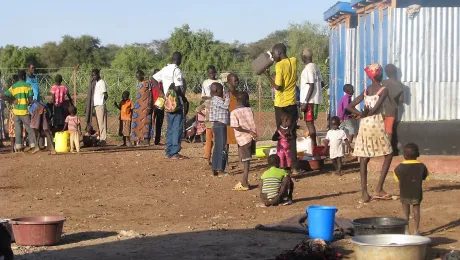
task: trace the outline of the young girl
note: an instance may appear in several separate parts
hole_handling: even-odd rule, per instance
[[[330,125],[331,130],[328,131],[326,137],[325,149],[324,153],[326,152],[327,146],[330,146],[329,153],[332,161],[336,169],[336,175],[341,176],[342,174],[342,159],[344,156],[344,150],[343,143],[345,143],[351,151],[351,147],[344,130],[339,129],[340,121],[339,117],[335,116],[331,118],[331,127]]]
[[[277,148],[277,154],[280,159],[280,168],[285,169],[290,168],[292,163],[291,156],[290,148],[289,144],[293,136],[292,132],[296,129],[291,129],[291,116],[287,114],[283,114],[281,117],[281,122],[280,126],[277,131],[272,138],[273,141],[278,141]]]
[[[388,90],[381,84],[383,77],[382,67],[378,64],[371,64],[365,68],[366,75],[372,80],[372,84],[359,96],[348,105],[347,110],[354,114],[358,115],[362,118],[360,124],[358,135],[356,139],[354,151],[353,155],[360,158],[361,187],[362,189],[362,203],[366,203],[375,199],[391,199],[391,195],[387,193],[383,190],[383,185],[392,160],[392,148],[388,137],[385,131],[384,120],[382,114],[382,103],[388,96]],[[367,187],[367,166],[371,158],[384,156],[385,158],[382,168],[380,178],[373,197],[370,198]],[[365,104],[365,108],[363,113],[355,108],[363,99]]]
[[[422,182],[428,178],[428,171],[425,165],[417,160],[420,155],[418,145],[411,143],[405,145],[403,154],[405,160],[395,168],[394,173],[395,179],[400,183],[400,197],[405,217],[409,222],[410,210],[411,204],[414,212],[414,220],[415,224],[414,235],[420,235],[419,227],[420,219],[420,206],[423,196]],[[409,224],[407,227],[406,233],[409,233]]]
[[[79,153],[80,151],[80,136],[81,130],[80,121],[77,115],[77,108],[73,106],[69,106],[69,113],[70,115],[66,117],[63,131],[67,130],[68,128],[70,135],[70,152],[74,153],[76,148],[76,152]]]

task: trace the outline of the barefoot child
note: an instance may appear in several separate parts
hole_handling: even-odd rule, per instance
[[[69,130],[70,136],[70,152],[74,153],[76,148],[76,152],[80,153],[80,136],[81,130],[80,121],[77,115],[77,108],[73,106],[69,106],[69,113],[70,115],[66,117],[63,132],[67,129]]]
[[[357,136],[358,130],[358,121],[351,112],[350,113],[347,109],[352,100],[352,97],[354,93],[354,87],[350,84],[345,84],[342,90],[346,93],[340,100],[338,110],[338,116],[341,122],[342,122],[341,127],[347,135],[350,143],[353,143],[354,138]]]
[[[120,116],[119,121],[120,119],[119,130],[119,135],[123,137],[123,142],[121,146],[130,146],[132,145],[130,137],[131,133],[131,126],[132,112],[134,108],[134,105],[129,98],[129,93],[128,91],[124,91],[122,95],[122,100],[118,104],[115,100],[114,104],[120,111]]]
[[[228,94],[224,97],[223,87],[222,84],[214,82],[211,86],[211,91],[212,95],[210,109],[209,121],[213,123],[214,141],[214,148],[212,156],[212,165],[213,175],[216,176],[220,173],[225,175],[225,170],[227,163],[227,153],[226,149],[227,139],[227,126],[229,123],[229,114],[228,109],[230,100]]]
[[[422,192],[422,182],[428,178],[428,171],[425,165],[417,160],[420,155],[418,145],[411,143],[404,146],[404,161],[394,169],[395,180],[399,181],[400,189],[400,197],[405,217],[409,222],[410,210],[410,206],[412,205],[414,213],[414,218],[415,224],[414,235],[420,235],[419,227],[420,219],[420,205],[423,197]],[[409,224],[406,233],[409,233]]]
[[[280,159],[277,154],[273,154],[268,157],[268,163],[271,168],[265,172],[261,177],[262,182],[261,189],[261,193],[260,197],[265,206],[276,206],[284,200],[287,201],[282,205],[288,205],[292,204],[292,197],[294,186],[293,182],[286,171],[280,168]]]
[[[86,127],[86,131],[84,135],[83,136],[83,143],[84,147],[95,147],[98,145],[99,139],[98,134],[93,128],[90,124]]]
[[[243,180],[234,186],[234,190],[241,191],[245,191],[249,190],[248,175],[249,175],[250,161],[252,158],[252,153],[255,143],[253,142],[257,139],[256,128],[253,112],[249,104],[249,96],[247,92],[237,92],[236,96],[238,104],[235,110],[232,111],[230,115],[230,126],[234,129],[235,133],[235,137],[238,145],[238,149],[239,155],[244,167]]]
[[[327,149],[326,147],[329,146],[329,151],[330,157],[336,169],[336,175],[341,176],[342,174],[342,159],[344,156],[344,150],[343,143],[345,143],[351,151],[351,147],[346,134],[344,130],[339,129],[340,121],[339,117],[335,116],[331,118],[331,124],[330,129],[327,133],[325,142],[325,150]]]
[[[293,132],[297,130],[291,128],[292,122],[291,123],[292,117],[285,113],[281,115],[281,123],[277,131],[272,138],[273,141],[278,141],[277,148],[277,154],[280,160],[280,168],[285,169],[285,170],[290,169],[292,163],[291,156],[290,143],[293,137],[294,139]]]

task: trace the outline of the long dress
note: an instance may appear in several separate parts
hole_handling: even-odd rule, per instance
[[[235,133],[233,128],[229,126],[227,126],[227,144],[237,144],[235,136]],[[235,96],[235,95],[230,92],[229,93],[230,102],[229,105],[229,109],[228,107],[229,113],[230,113],[237,108],[238,104],[237,100]]]
[[[139,142],[145,140],[150,140],[152,132],[151,128],[152,122],[152,115],[148,113],[148,104],[149,96],[152,95],[151,89],[152,85],[150,81],[144,81],[137,84],[137,90],[136,101],[134,107],[132,119],[132,136],[134,142]]]
[[[389,139],[385,131],[384,120],[382,114],[382,106],[377,110],[375,115],[366,117],[362,119],[360,125],[358,134],[356,141],[353,155],[357,157],[365,157],[369,158],[374,157],[384,156],[392,153],[392,147]],[[369,96],[367,94],[367,89],[365,90],[364,95],[364,101],[366,106],[370,109],[374,107],[379,99],[379,94],[386,88],[382,87],[375,95]]]

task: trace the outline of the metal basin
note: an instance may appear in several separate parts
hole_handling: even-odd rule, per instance
[[[352,238],[352,242],[355,246],[355,254],[357,260],[396,260],[394,259],[403,260],[424,260],[425,258],[427,245],[432,241],[428,238],[419,236],[404,235],[385,234],[381,235],[370,235],[356,236]]]
[[[367,235],[388,234],[405,234],[405,230],[408,223],[409,222],[405,219],[390,217],[372,217],[370,218],[365,218],[353,219],[352,223],[354,227],[354,232],[355,236]]]

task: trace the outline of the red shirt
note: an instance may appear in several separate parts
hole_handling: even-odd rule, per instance
[[[158,90],[154,87],[152,87],[153,103],[155,103],[159,96],[159,94]],[[160,90],[163,92],[164,91],[163,87],[162,82],[158,82]]]

